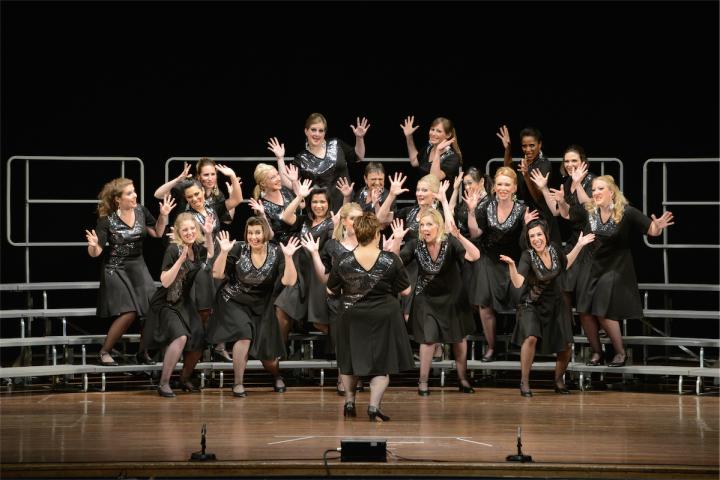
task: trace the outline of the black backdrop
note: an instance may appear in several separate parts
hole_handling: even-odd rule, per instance
[[[171,156],[267,156],[266,139],[277,134],[292,155],[303,147],[303,123],[309,112],[320,111],[329,119],[329,135],[352,141],[350,125],[358,114],[372,120],[367,143],[369,157],[401,157],[407,153],[398,123],[410,113],[421,126],[415,141],[421,141],[432,118],[442,115],[455,120],[466,163],[484,168],[487,159],[503,154],[495,132],[503,122],[510,127],[517,148],[517,131],[529,124],[541,129],[545,137],[544,152],[557,157],[569,142],[583,145],[591,157],[619,157],[625,164],[625,192],[634,205],[642,206],[642,163],[650,157],[718,157],[718,2],[358,2],[342,3],[320,2],[203,2],[2,2],[2,185],[5,192],[6,163],[12,155],[125,155],[142,157],[146,171],[146,204],[156,213],[151,191],[164,180],[164,161]],[[118,171],[79,165],[40,164],[32,168],[31,195],[38,198],[92,198]],[[87,257],[84,247],[42,247],[31,250],[31,281],[96,280],[97,262]],[[31,207],[31,241],[83,241],[83,230],[95,224],[91,205]],[[719,283],[717,250],[671,251],[670,281]],[[671,229],[672,241],[718,243],[718,209],[677,207],[678,224]],[[671,194],[680,199],[716,199],[718,195],[718,170],[674,167]],[[5,208],[2,209],[2,282],[25,281],[23,249],[7,245]],[[640,282],[662,281],[661,252],[646,248],[638,238],[635,258]],[[162,248],[158,241],[146,241],[146,254],[153,276],[158,277]],[[22,198],[13,194],[13,240],[22,242]],[[240,169],[247,196],[254,184],[249,170]],[[652,190],[653,211],[661,212],[657,180]],[[22,175],[13,175],[13,193],[22,191]]]

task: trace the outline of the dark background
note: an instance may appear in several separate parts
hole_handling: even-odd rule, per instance
[[[2,7],[2,184],[5,191],[6,162],[12,155],[121,155],[141,157],[145,164],[145,204],[155,213],[159,207],[150,195],[164,180],[164,161],[171,156],[267,156],[266,139],[278,135],[292,156],[304,146],[303,124],[310,112],[322,112],[329,120],[329,135],[353,142],[350,126],[357,115],[369,117],[372,125],[367,137],[367,157],[403,157],[407,152],[399,124],[410,113],[421,126],[415,143],[423,142],[432,118],[443,115],[455,121],[466,164],[484,168],[487,159],[503,155],[495,132],[502,123],[512,130],[515,156],[520,156],[518,131],[529,124],[543,131],[545,155],[560,156],[566,144],[581,143],[591,157],[619,157],[625,164],[625,192],[631,203],[642,209],[642,164],[650,157],[718,157],[718,2],[347,2],[240,3],[236,2],[3,2]],[[31,167],[32,198],[94,198],[104,183],[120,174],[116,167],[41,163]],[[84,241],[83,229],[95,226],[92,204],[31,206],[31,241]],[[31,250],[31,281],[97,280],[98,261],[87,256],[85,247],[39,247]],[[670,197],[679,200],[718,200],[718,167],[704,168],[695,165],[670,167]],[[718,243],[717,207],[673,207],[678,222],[670,231],[671,242]],[[718,250],[671,250],[669,260],[671,282],[718,283]],[[7,244],[5,208],[2,209],[2,283],[25,281],[24,249]],[[645,247],[639,237],[634,252],[639,282],[663,282],[662,252]],[[22,242],[22,175],[13,175],[13,240]],[[146,257],[153,277],[158,278],[163,245],[158,240],[146,241]],[[251,165],[237,165],[247,197],[254,185]],[[652,212],[661,212],[659,176],[651,177]],[[239,232],[246,214],[242,213],[233,228]],[[22,174],[19,161],[12,171]]]

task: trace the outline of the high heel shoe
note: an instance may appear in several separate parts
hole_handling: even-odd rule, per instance
[[[525,384],[521,382],[520,385],[520,393],[522,397],[532,397],[533,395],[531,390],[529,389],[525,390],[523,389],[524,385]]]
[[[481,357],[480,361],[484,363],[492,362],[495,361],[495,354],[493,350],[492,353],[488,355],[488,354],[485,355]]]
[[[285,393],[287,388],[284,382],[284,378],[282,376],[278,376],[274,378],[274,384],[273,388],[274,392],[281,393]],[[282,380],[283,384],[284,385],[278,387],[277,382]]]
[[[224,362],[232,362],[232,359],[227,350],[221,350],[213,349],[212,352],[212,359],[213,361]]]
[[[243,386],[242,384],[234,384],[233,387],[232,393],[234,397],[241,398],[247,397],[247,393],[244,389],[244,387],[242,392],[239,392],[235,391],[235,388],[239,386]]]
[[[607,367],[624,367],[627,359],[627,356],[622,354],[618,354],[613,358],[612,362],[608,363]],[[623,360],[618,360],[618,358],[620,358]]]
[[[107,352],[100,351],[98,355],[98,358],[101,366],[118,366],[118,363],[113,359],[110,360],[112,361],[104,361],[103,359],[103,355],[108,355],[109,357],[109,353]]]
[[[345,396],[345,391],[340,389],[343,386],[341,382],[338,382],[336,385],[336,394],[339,396]]]
[[[345,418],[355,417],[357,416],[356,412],[355,403],[354,401],[352,402],[348,402],[344,404],[344,406],[343,413]]]
[[[153,365],[156,363],[155,362],[150,356],[146,350],[141,350],[143,351],[138,351],[135,356],[137,364],[142,365]]]
[[[474,388],[470,385],[466,386],[460,381],[458,385],[458,389],[460,393],[470,394],[475,393],[475,392]]]
[[[162,385],[158,385],[157,390],[159,396],[166,398],[172,398],[176,397],[175,393],[170,390],[169,384],[166,384]],[[168,388],[168,390],[164,390],[163,386]]]
[[[180,388],[181,388],[183,392],[197,393],[200,392],[200,388],[196,386],[188,379],[182,379],[181,377],[180,382]]]
[[[384,414],[376,407],[372,406],[368,406],[367,413],[370,421],[381,422],[385,422],[390,421],[390,417]]]
[[[571,393],[567,387],[566,386],[560,387],[556,385],[554,391],[558,394],[569,394]]]
[[[364,392],[365,390],[364,386],[362,381],[358,381],[357,386],[356,384],[355,391],[358,392]]]
[[[430,393],[428,382],[426,381],[419,381],[418,384],[418,395],[421,396],[429,396],[431,392]],[[420,384],[424,384],[422,383],[426,384],[427,389],[422,389],[420,388]]]
[[[587,363],[586,361],[586,366],[598,366],[603,365],[604,361],[603,356],[602,354],[598,354],[597,358],[591,358]],[[595,355],[594,353],[593,356]]]

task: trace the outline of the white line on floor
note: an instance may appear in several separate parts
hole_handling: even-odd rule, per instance
[[[315,438],[314,436],[308,436],[306,437],[301,437],[285,440],[274,442],[268,443],[268,445],[272,445],[284,443],[291,442],[295,441],[308,439]]]
[[[474,441],[470,440],[460,437],[455,437],[455,439],[466,442],[477,444],[485,446],[492,447],[493,445],[485,443],[479,442]]]

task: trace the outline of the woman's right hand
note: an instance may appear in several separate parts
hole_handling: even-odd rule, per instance
[[[350,198],[353,193],[354,181],[351,185],[346,177],[340,177],[336,183],[336,188],[342,193],[343,197]]]
[[[284,159],[285,153],[285,148],[283,143],[282,145],[276,137],[272,137],[267,141],[268,149],[275,155],[276,159]]]
[[[530,175],[531,179],[540,190],[543,190],[547,185],[550,172],[543,176],[539,169],[534,169]]]
[[[502,141],[503,146],[506,150],[510,147],[511,141],[508,129],[504,124],[495,135]]]
[[[456,176],[453,184],[453,188],[454,190],[458,190],[463,180],[463,174],[462,167],[459,171],[458,175]]]
[[[588,171],[588,166],[586,162],[581,162],[579,166],[573,171],[571,175],[573,183],[576,185],[580,185],[583,178],[587,175]]]
[[[248,203],[250,207],[253,211],[255,211],[258,216],[264,216],[265,212],[264,205],[259,201],[253,198],[248,199]]]
[[[466,190],[463,194],[463,200],[467,206],[468,212],[475,212],[475,210],[479,201],[479,192],[475,191],[471,192]]]
[[[401,241],[409,231],[409,228],[404,230],[404,220],[397,218],[391,222],[392,237],[399,241]]]
[[[397,197],[403,193],[407,192],[410,190],[402,188],[403,184],[408,179],[399,172],[395,172],[394,176],[390,177],[390,185],[389,192]]]
[[[88,243],[88,247],[96,248],[99,246],[98,243],[98,238],[96,233],[94,229],[89,231],[85,230],[86,235],[86,239]]]
[[[320,240],[319,237],[315,240],[311,233],[307,233],[301,239],[301,243],[303,247],[311,254],[315,252],[319,252],[319,244]]]
[[[509,265],[510,266],[515,266],[515,262],[511,257],[504,255],[500,255],[499,257],[500,261],[501,261]]]
[[[311,192],[313,187],[312,184],[312,180],[308,179],[305,179],[300,183],[299,188],[299,194],[302,198],[306,198],[310,193]]]
[[[403,132],[406,137],[412,136],[415,131],[419,128],[420,125],[414,126],[414,116],[408,116],[405,120],[400,126]]]
[[[299,177],[299,173],[298,169],[295,165],[291,164],[287,164],[286,166],[285,164],[285,172],[287,177],[291,182],[295,182],[298,181]]]
[[[184,245],[182,248],[178,261],[181,263],[183,263],[187,258],[189,249],[188,245]]]
[[[176,178],[175,181],[179,183],[180,182],[192,177],[192,174],[189,173],[191,166],[189,163],[185,162],[184,161],[183,170]]]
[[[235,240],[230,241],[229,232],[225,231],[220,231],[217,238],[220,248],[222,253],[226,253],[230,251],[237,241]]]

